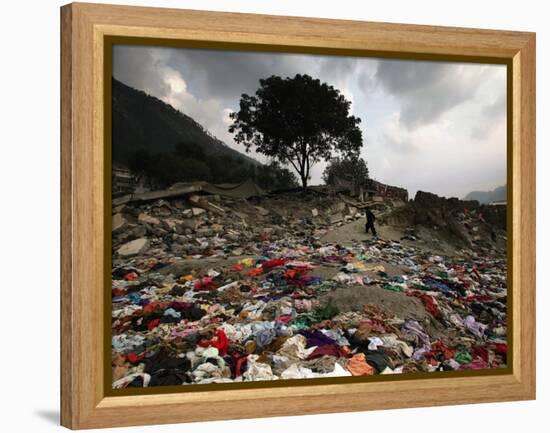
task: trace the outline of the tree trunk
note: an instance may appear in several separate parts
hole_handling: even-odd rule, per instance
[[[301,175],[300,174],[302,184],[302,188],[304,192],[307,190],[307,176]]]

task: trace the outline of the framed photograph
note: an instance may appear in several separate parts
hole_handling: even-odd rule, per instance
[[[61,423],[74,429],[531,399],[535,399],[535,35],[531,33],[72,3],[62,8],[61,242]]]

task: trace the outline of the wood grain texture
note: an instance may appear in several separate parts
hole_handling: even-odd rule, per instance
[[[60,241],[61,249],[61,303],[60,307],[61,315],[61,370],[60,374],[61,382],[61,423],[66,426],[71,427],[71,421],[67,414],[73,413],[73,400],[78,396],[74,393],[72,367],[73,361],[72,334],[71,330],[72,322],[71,318],[72,310],[72,258],[71,254],[72,222],[72,133],[71,127],[72,117],[72,10],[64,7],[61,11],[61,27],[62,31],[61,44],[61,81],[60,85],[61,93],[61,186],[61,237]]]
[[[62,7],[61,146],[61,320],[61,423],[68,428],[83,428],[320,413],[421,406],[532,399],[535,394],[535,36],[531,33],[269,16],[86,4],[73,4]],[[103,275],[109,271],[103,261],[104,217],[103,51],[105,36],[134,36],[175,40],[250,44],[261,50],[263,46],[280,46],[282,50],[319,49],[354,50],[365,54],[382,53],[386,55],[483,57],[495,61],[512,61],[512,181],[509,185],[512,191],[513,305],[513,372],[507,375],[424,379],[338,385],[318,385],[117,397],[106,397],[103,381]]]

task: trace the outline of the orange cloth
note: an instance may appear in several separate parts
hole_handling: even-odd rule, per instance
[[[247,273],[248,276],[258,276],[262,274],[263,272],[263,268],[261,267],[256,267]]]
[[[373,367],[369,365],[366,361],[365,355],[362,353],[358,353],[348,360],[346,367],[349,372],[354,376],[373,375],[375,371]]]

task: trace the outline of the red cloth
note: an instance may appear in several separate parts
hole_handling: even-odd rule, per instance
[[[468,302],[481,301],[483,302],[488,301],[492,298],[490,296],[486,295],[472,295],[461,299],[462,302]]]
[[[474,359],[479,358],[483,359],[483,361],[488,362],[488,353],[487,349],[481,346],[477,346],[472,349],[470,353]]]
[[[160,320],[160,319],[155,319],[148,323],[147,327],[150,332],[152,330],[159,324]]]
[[[265,268],[271,268],[275,267],[284,266],[287,261],[287,259],[274,259],[262,263],[262,267]]]
[[[148,304],[143,307],[143,313],[146,314],[150,314],[157,310],[164,309],[165,309],[166,303],[153,302]]]
[[[237,377],[241,376],[241,371],[245,369],[244,368],[247,362],[247,356],[236,354],[234,355],[235,363],[235,377]]]
[[[132,363],[136,363],[144,358],[144,354],[137,355],[137,354],[132,352],[127,355],[127,360]]]
[[[348,353],[338,345],[325,345],[317,347],[308,357],[308,360],[317,358],[321,357],[325,355],[333,356],[338,358],[342,357],[346,357]]]
[[[258,276],[262,274],[263,272],[263,268],[261,267],[256,267],[247,273],[248,276]]]
[[[421,292],[414,290],[416,291],[411,291],[407,292],[407,296],[414,296],[420,298],[423,302],[426,310],[436,318],[441,318],[441,313],[433,297]]]
[[[134,281],[138,278],[138,274],[137,273],[132,271],[132,272],[127,273],[124,277],[124,280],[129,281]]]
[[[442,353],[444,357],[445,360],[452,359],[455,355],[455,351],[450,348],[440,341],[437,341],[431,345],[431,352],[435,354],[434,355],[438,353]]]
[[[232,272],[239,272],[243,270],[244,268],[244,266],[240,264],[235,264],[231,269]]]
[[[215,289],[217,288],[215,284],[213,283],[214,277],[212,276],[206,276],[194,283],[194,289],[203,289],[210,290]]]
[[[230,346],[230,342],[225,333],[222,329],[218,329],[215,337],[208,341],[202,341],[198,343],[199,346],[204,347],[210,347],[212,346],[217,348],[219,352],[222,356],[227,354],[227,351]]]
[[[124,296],[126,294],[126,290],[125,289],[115,288],[113,289],[112,290],[112,295],[113,297]]]
[[[495,346],[495,352],[502,354],[506,354],[507,352],[507,344],[503,343],[496,343]]]

